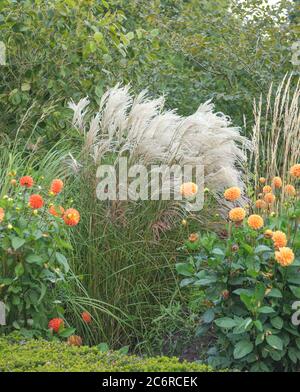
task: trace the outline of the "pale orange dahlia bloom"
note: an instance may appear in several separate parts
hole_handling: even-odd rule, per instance
[[[278,249],[280,250],[275,252],[275,258],[280,265],[284,267],[291,265],[293,263],[295,256],[294,257],[294,252],[288,247],[282,247]]]
[[[281,248],[286,246],[287,244],[287,238],[285,233],[279,230],[274,232],[273,233],[272,239],[276,248]]]
[[[250,216],[249,217],[247,221],[248,225],[253,229],[257,230],[264,226],[264,222],[263,218],[259,215],[256,215],[254,214]]]
[[[294,177],[295,177],[299,178],[300,176],[300,164],[296,164],[292,166],[290,170],[290,174]]]
[[[190,197],[196,195],[198,191],[198,185],[192,182],[186,182],[188,183],[183,183],[180,187],[180,194],[185,197]]]
[[[295,196],[296,194],[296,190],[294,186],[290,184],[287,184],[284,189],[286,194],[288,194],[290,196]]]
[[[5,216],[5,212],[3,208],[0,208],[0,222],[2,222]]]
[[[236,187],[232,187],[225,190],[224,195],[225,199],[229,201],[234,201],[240,198],[241,194],[241,192],[240,188]]]
[[[277,176],[278,177],[274,177],[272,181],[273,186],[276,188],[281,188],[282,186],[282,182],[281,178]]]
[[[275,202],[276,198],[274,194],[270,192],[268,193],[266,193],[264,197],[264,201],[269,204],[271,204]]]
[[[246,216],[246,212],[243,208],[239,207],[238,207],[231,209],[229,213],[229,219],[234,222],[238,222],[242,221],[245,217]]]

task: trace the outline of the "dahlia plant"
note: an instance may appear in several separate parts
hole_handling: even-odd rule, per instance
[[[290,171],[293,184],[288,184],[283,188],[284,181],[277,177],[273,179],[271,185],[266,184],[264,180],[260,181],[265,190],[261,193],[270,196],[266,200],[264,196],[243,208],[236,205],[242,193],[237,187],[228,188],[224,193],[224,198],[232,204],[229,212],[225,240],[212,233],[202,236],[197,233],[190,234],[184,246],[184,250],[189,253],[188,260],[176,264],[177,273],[184,276],[181,287],[189,286],[198,287],[205,295],[203,303],[205,310],[201,318],[202,322],[197,331],[197,335],[210,334],[214,337],[212,345],[208,351],[208,362],[214,366],[244,369],[254,371],[289,370],[299,369],[300,357],[300,333],[295,315],[300,297],[300,239],[299,233],[300,211],[300,201],[297,194],[297,182],[300,177],[300,165],[294,165]],[[275,214],[276,192],[285,192],[284,209],[280,215]],[[260,199],[264,203],[257,203]]]
[[[8,193],[0,201],[0,300],[4,302],[6,310],[6,323],[9,328],[13,328],[26,330],[30,328],[34,331],[46,330],[50,317],[56,315],[57,307],[54,288],[58,282],[63,282],[69,270],[69,265],[64,253],[71,248],[67,238],[67,232],[68,226],[74,226],[79,222],[80,218],[78,211],[72,208],[65,209],[59,204],[64,184],[60,179],[54,179],[50,185],[43,184],[43,178],[40,178],[41,185],[36,184],[35,180],[30,176],[25,176],[18,179],[15,172],[8,173],[11,178]],[[54,328],[49,327],[52,332],[59,329],[57,321]]]

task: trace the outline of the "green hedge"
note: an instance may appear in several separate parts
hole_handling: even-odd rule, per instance
[[[131,372],[135,371],[140,372],[154,371],[161,372],[166,371],[177,372],[192,371],[203,372],[211,372],[213,369],[205,365],[195,363],[181,362],[176,358],[160,357],[145,358],[123,355],[117,352],[109,352],[103,353],[96,347],[79,347],[69,346],[65,343],[55,342],[50,342],[43,340],[24,340],[9,336],[0,338],[0,372],[76,372],[80,371],[87,372],[114,372],[118,371],[127,372]]]

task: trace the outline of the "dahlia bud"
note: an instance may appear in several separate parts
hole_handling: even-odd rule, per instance
[[[187,226],[187,222],[184,218],[181,222],[182,226]]]
[[[266,182],[266,178],[262,177],[260,177],[259,181],[262,185],[263,184]]]
[[[224,300],[227,300],[229,298],[230,294],[228,290],[224,290],[222,293],[222,296]]]
[[[194,242],[195,242],[199,239],[199,235],[196,233],[192,233],[191,235],[190,233],[189,240],[189,241],[193,243]]]
[[[239,246],[237,244],[233,244],[231,249],[233,253],[234,252],[237,252],[239,250]]]
[[[264,233],[264,237],[268,239],[271,239],[273,235],[273,231],[269,229],[267,229]]]

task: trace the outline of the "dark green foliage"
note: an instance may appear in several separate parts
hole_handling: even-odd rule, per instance
[[[74,136],[70,130],[70,113],[66,108],[66,101],[87,95],[91,97],[95,106],[106,87],[118,83],[131,83],[136,92],[146,87],[155,95],[165,93],[168,107],[178,107],[181,114],[190,114],[202,101],[213,98],[218,109],[231,116],[238,125],[243,125],[243,113],[249,121],[252,114],[252,100],[269,86],[270,81],[278,82],[286,72],[293,71],[296,75],[300,70],[291,64],[292,51],[291,46],[296,41],[297,25],[294,21],[298,10],[287,1],[280,2],[279,9],[264,8],[261,0],[248,0],[228,11],[228,0],[204,1],[193,0],[187,1],[142,0],[129,2],[124,0],[96,1],[53,0],[49,2],[35,0],[17,2],[10,0],[1,0],[0,5],[0,39],[6,45],[7,65],[0,67],[0,107],[1,113],[0,134],[8,134],[12,139],[20,125],[19,135],[27,137],[34,131],[32,145],[55,141],[65,134]],[[290,20],[283,16],[290,12]]]

